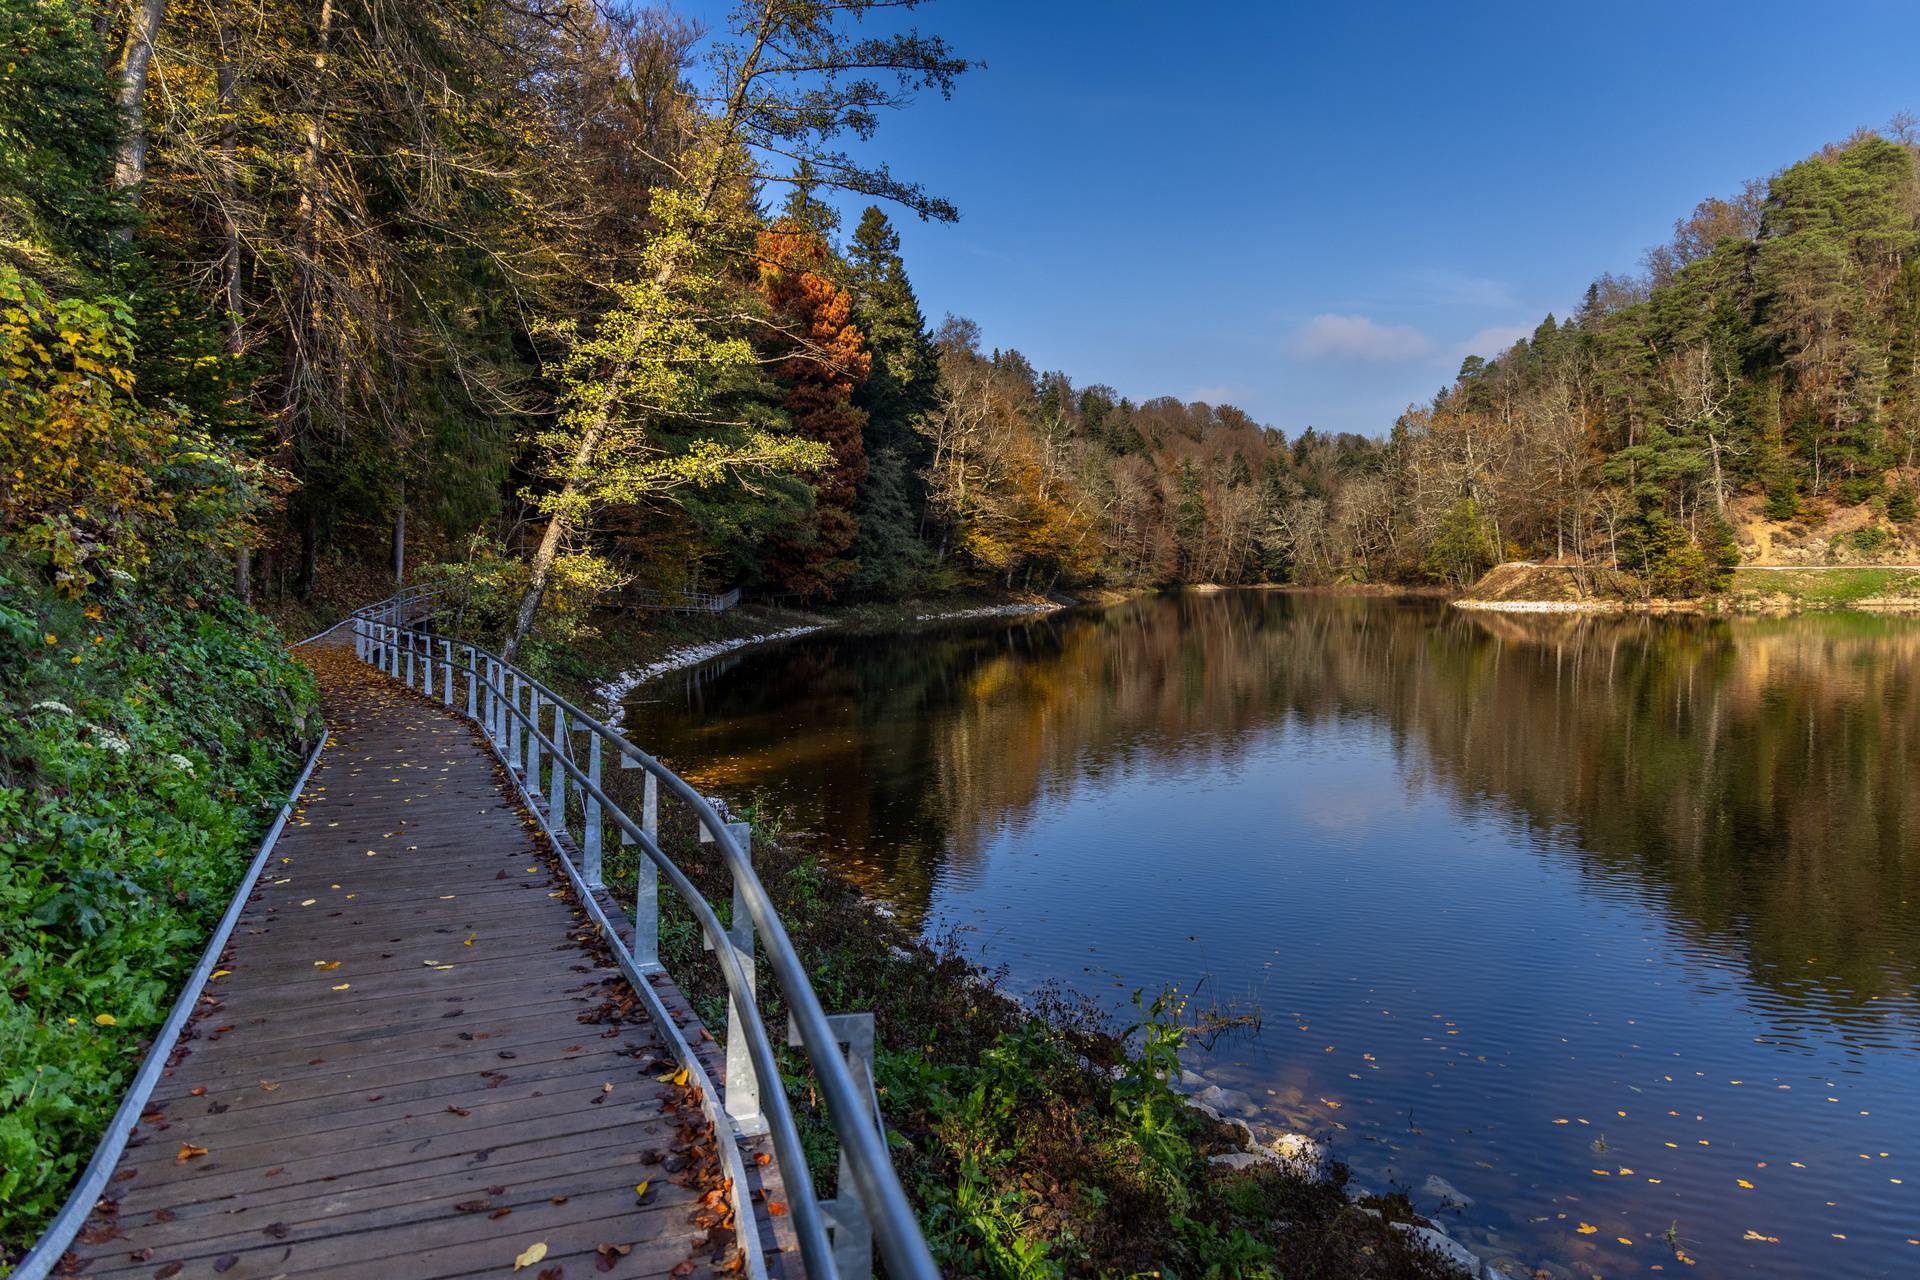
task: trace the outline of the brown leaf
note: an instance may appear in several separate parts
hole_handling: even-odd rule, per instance
[[[596,1270],[609,1273],[617,1264],[619,1259],[631,1253],[633,1244],[604,1243],[596,1246],[597,1261]]]
[[[561,1280],[563,1273],[563,1267],[560,1263],[544,1268],[538,1273],[537,1280]]]
[[[178,1152],[176,1158],[177,1162],[183,1163],[191,1159],[208,1155],[208,1148],[187,1143],[183,1143]]]
[[[222,1256],[215,1261],[213,1265],[214,1272],[222,1274],[231,1269],[238,1263],[239,1259],[237,1255],[228,1254]]]
[[[503,1206],[494,1210],[488,1215],[490,1220],[496,1220],[509,1215],[512,1211],[511,1207]]]
[[[184,1269],[184,1263],[178,1260],[161,1265],[154,1273],[155,1280],[168,1280],[172,1277],[176,1276]]]
[[[687,1260],[675,1266],[669,1274],[677,1280],[682,1280],[686,1277],[691,1275],[695,1269],[695,1265],[692,1260]]]
[[[275,1239],[283,1239],[289,1234],[290,1228],[284,1221],[277,1221],[269,1224],[263,1229],[264,1233]]]
[[[461,1117],[465,1117],[470,1116],[471,1110],[450,1104],[446,1107],[446,1111]]]
[[[457,1212],[466,1213],[475,1213],[488,1211],[493,1207],[490,1201],[482,1199],[474,1199],[457,1203],[454,1207]]]

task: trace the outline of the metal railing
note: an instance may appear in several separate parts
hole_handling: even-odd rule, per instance
[[[738,587],[722,593],[691,591],[671,591],[643,588],[628,588],[619,592],[613,599],[614,606],[655,612],[718,613],[732,609],[740,603],[742,593]]]
[[[739,1244],[750,1276],[766,1272],[738,1141],[731,1137],[769,1136],[786,1186],[790,1220],[810,1277],[866,1280],[876,1245],[893,1280],[935,1280],[940,1274],[890,1160],[873,1079],[873,1015],[825,1013],[773,903],[752,865],[748,824],[730,822],[683,779],[543,683],[479,646],[422,629],[440,596],[434,588],[415,588],[351,616],[356,656],[477,723],[551,839],[574,888],[695,1084],[713,1121],[732,1186]],[[727,987],[726,1088],[718,1093],[647,977],[662,972],[659,877],[664,876],[696,920]],[[786,1042],[804,1050],[840,1144],[838,1196],[819,1201],[755,992],[757,941],[791,1015]],[[726,925],[682,868],[663,852],[658,832],[663,793],[690,810],[704,844],[718,849],[732,880],[731,911]],[[607,918],[594,894],[603,890],[604,833],[609,825],[640,851],[630,939]],[[607,793],[602,776],[610,761],[618,769],[643,769],[641,815],[636,821]]]

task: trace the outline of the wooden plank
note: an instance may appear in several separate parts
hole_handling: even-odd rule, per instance
[[[331,742],[192,1023],[83,1238],[73,1275],[261,1277],[307,1275],[442,1277],[509,1274],[515,1255],[536,1239],[568,1274],[593,1272],[601,1244],[632,1245],[614,1273],[647,1277],[722,1260],[699,1220],[702,1193],[668,1179],[714,1141],[684,1089],[663,1078],[674,1064],[618,973],[594,959],[585,920],[474,732],[341,654],[317,660],[328,705]]]

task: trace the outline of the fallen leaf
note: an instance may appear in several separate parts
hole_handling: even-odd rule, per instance
[[[534,1265],[544,1259],[548,1251],[546,1242],[535,1242],[529,1246],[515,1258],[513,1270],[517,1271]]]
[[[172,1277],[176,1276],[184,1269],[184,1263],[176,1260],[163,1265],[154,1272],[155,1280],[168,1280]]]
[[[629,1243],[622,1244],[614,1243],[604,1243],[596,1246],[597,1261],[596,1269],[602,1272],[612,1271],[620,1258],[630,1254],[634,1246]]]
[[[349,983],[342,983],[332,987],[332,990],[337,991],[343,991],[349,989],[351,984]]]
[[[184,1162],[193,1158],[202,1157],[208,1154],[208,1148],[191,1144],[183,1143],[178,1152],[176,1158],[178,1162]]]
[[[97,1025],[104,1027],[117,1026],[117,1018],[113,1015],[109,1013],[103,1013],[95,1016],[94,1021]]]
[[[1586,1235],[1598,1233],[1599,1228],[1592,1224],[1581,1222],[1577,1229],[1579,1234]]]
[[[503,1206],[494,1210],[488,1215],[490,1220],[496,1220],[509,1215],[512,1211],[511,1207]]]
[[[646,1179],[636,1184],[634,1189],[637,1198],[644,1200],[651,1186],[651,1179]]]
[[[446,1107],[446,1111],[461,1117],[466,1117],[471,1114],[470,1110],[454,1105],[450,1104]]]
[[[282,1086],[277,1082],[263,1080],[259,1082],[259,1088],[263,1091],[272,1092],[277,1090]]]
[[[237,1255],[228,1254],[222,1256],[215,1261],[212,1268],[215,1273],[224,1273],[236,1265],[239,1260]]]
[[[329,971],[340,968],[342,961],[315,961],[315,967]]]
[[[216,980],[230,975],[231,971],[226,969],[216,969],[210,976],[210,980]]]

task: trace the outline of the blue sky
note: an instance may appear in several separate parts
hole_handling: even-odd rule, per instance
[[[1920,3],[1616,3],[1244,4],[939,0],[910,19],[988,66],[963,78],[950,102],[931,97],[884,121],[871,151],[961,206],[958,225],[923,224],[899,214],[909,271],[932,322],[948,311],[978,321],[989,345],[1018,347],[1033,363],[1133,395],[1231,401],[1291,435],[1308,425],[1381,434],[1408,402],[1428,400],[1468,352],[1488,353],[1577,303],[1589,280],[1604,271],[1629,271],[1702,196],[1730,193],[1854,129],[1920,107]],[[675,6],[712,24],[724,7],[697,0]]]

